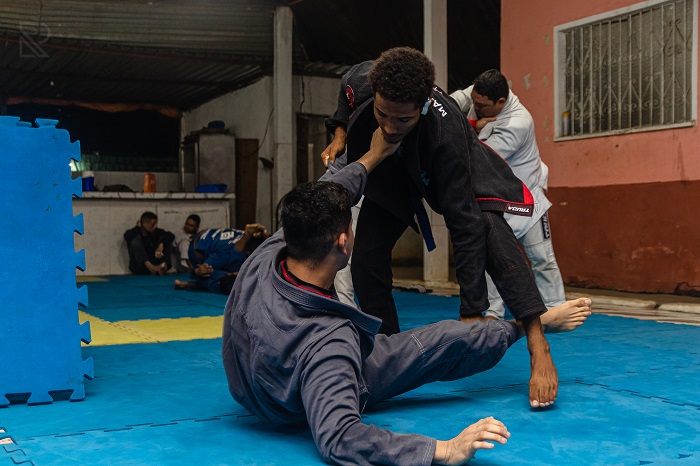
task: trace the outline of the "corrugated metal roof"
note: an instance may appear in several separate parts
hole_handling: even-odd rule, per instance
[[[82,41],[113,43],[127,46],[225,52],[232,55],[271,56],[272,44],[272,20],[275,8],[286,2],[281,0],[227,0],[149,1],[81,1],[71,0],[31,1],[3,0],[0,10],[0,30],[21,32],[28,35],[37,34],[48,41],[64,39],[78,39]]]
[[[276,7],[289,4],[295,17],[294,46],[294,72],[309,75],[340,77],[353,63],[374,58],[383,50],[400,44],[422,48],[422,0],[355,0],[343,2],[335,0],[128,0],[1,0],[0,5],[0,106],[4,99],[53,99],[99,103],[153,104],[187,110],[233,90],[249,85],[264,76],[272,74],[274,47],[273,23]],[[465,87],[480,71],[498,66],[500,0],[448,0],[448,37],[450,60],[450,88]]]
[[[180,1],[168,2],[68,1],[64,0],[21,2],[4,0],[0,6],[0,92],[3,96],[125,103],[144,103],[171,106],[186,110],[216,96],[247,85],[271,71],[273,55],[273,19],[275,8],[285,2],[278,0]]]

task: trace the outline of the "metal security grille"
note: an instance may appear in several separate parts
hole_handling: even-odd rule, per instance
[[[560,136],[592,135],[601,133],[640,130],[693,121],[693,57],[696,52],[693,48],[693,16],[694,0],[673,0],[560,31],[564,49],[559,56],[564,59],[563,74],[563,108],[560,108],[563,122]]]

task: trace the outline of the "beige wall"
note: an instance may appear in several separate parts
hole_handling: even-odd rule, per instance
[[[223,120],[231,131],[237,138],[258,139],[262,145],[258,156],[270,159],[274,159],[273,136],[273,126],[269,116],[273,108],[272,91],[272,77],[266,77],[252,85],[217,98],[183,115],[182,126],[183,136],[204,127],[212,120]],[[303,92],[301,77],[295,76],[293,82],[294,91],[293,108],[296,112],[323,115],[329,115],[334,111],[337,100],[339,80],[324,78],[304,77]],[[270,171],[259,162],[258,169],[257,219],[267,225],[271,225],[272,209],[270,202]],[[293,170],[288,176],[294,176]]]
[[[700,290],[700,235],[694,206],[700,201],[700,137],[697,126],[676,129],[555,142],[555,126],[561,121],[554,108],[554,28],[559,25],[636,4],[629,0],[609,0],[594,2],[567,0],[502,0],[501,70],[512,83],[512,88],[534,117],[538,142],[543,159],[550,168],[550,197],[555,204],[551,211],[555,250],[565,281],[599,287],[638,291]]]
[[[185,114],[182,121],[183,136],[203,127],[213,120],[223,120],[237,138],[256,138],[263,142],[260,152],[261,157],[271,158],[273,153],[271,126],[265,135],[266,125],[272,110],[272,78],[268,77],[252,85],[215,99]],[[293,83],[294,92],[293,105],[294,112],[317,115],[328,116],[334,112],[337,102],[340,80],[305,76],[302,81],[301,76],[294,76]],[[402,263],[420,264],[422,260],[422,237],[408,230],[394,250],[394,259]],[[270,202],[270,171],[260,163],[258,169],[258,190],[257,209],[259,221],[267,225],[272,225],[272,212]],[[292,145],[296,149],[296,142]]]

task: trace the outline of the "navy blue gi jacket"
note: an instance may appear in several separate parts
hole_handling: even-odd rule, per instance
[[[197,233],[190,243],[188,254],[193,269],[205,263],[211,266],[214,270],[209,277],[202,277],[192,272],[191,277],[197,280],[200,285],[215,293],[223,292],[220,288],[221,279],[231,273],[238,272],[247,257],[246,253],[236,249],[235,244],[244,234],[244,230],[226,229],[206,229]],[[194,252],[199,251],[201,257]]]

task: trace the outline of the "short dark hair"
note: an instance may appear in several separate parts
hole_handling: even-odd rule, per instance
[[[195,222],[197,226],[198,227],[199,227],[201,223],[201,219],[199,215],[195,214],[192,214],[187,217],[187,220],[191,220]]]
[[[373,65],[368,77],[370,85],[374,93],[378,93],[390,101],[398,103],[413,103],[416,108],[421,108],[429,97],[435,81],[435,67],[428,57],[418,50],[408,47],[396,47],[383,52]]]
[[[490,69],[477,76],[473,83],[474,87],[473,89],[479,94],[487,97],[487,98],[495,103],[501,98],[508,99],[509,91],[508,83],[504,75],[498,69]]]
[[[325,181],[318,181],[300,184],[294,187],[281,201],[281,220],[289,257],[299,260],[310,261],[316,265],[327,257],[340,234],[348,231],[352,220],[351,210],[352,204],[352,199],[347,189],[337,183]]]
[[[141,223],[145,223],[143,222],[157,220],[157,216],[154,212],[146,211],[141,215],[140,219]]]

